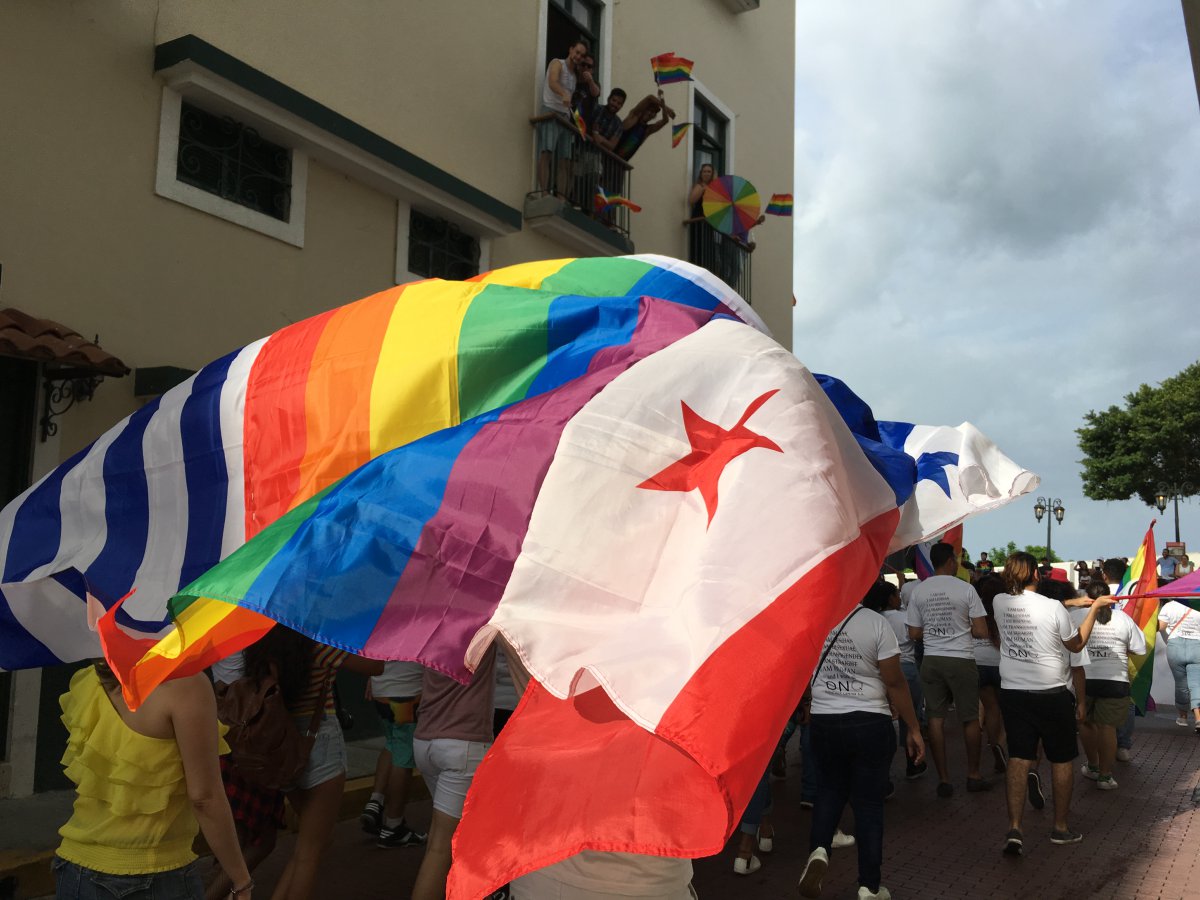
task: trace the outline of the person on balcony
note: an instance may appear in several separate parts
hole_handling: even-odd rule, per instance
[[[666,126],[669,120],[666,106],[656,96],[648,95],[639,102],[626,118],[623,124],[623,132],[617,143],[615,154],[627,161],[631,159],[647,138]],[[660,112],[662,117],[657,121],[653,121]]]
[[[627,97],[626,92],[619,88],[614,88],[610,93],[604,106],[597,108],[591,117],[587,120],[591,139],[599,146],[611,152],[615,150],[618,140],[623,132],[623,124],[619,113],[623,106]]]
[[[568,182],[572,146],[577,137],[569,127],[552,120],[547,120],[538,125],[537,140],[539,157],[538,176],[541,190],[562,196]],[[564,58],[552,60],[548,66],[543,86],[541,115],[556,115],[569,118],[571,114],[571,103],[578,79],[579,67],[588,49],[586,42],[580,39],[573,42]]]
[[[601,92],[601,86],[594,78],[595,63],[592,54],[587,52],[577,67],[577,81],[572,96],[571,105],[572,109],[577,110],[585,123],[590,123],[597,107],[597,99]]]

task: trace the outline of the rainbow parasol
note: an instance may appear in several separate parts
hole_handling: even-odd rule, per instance
[[[725,234],[744,235],[756,224],[760,214],[760,199],[757,190],[750,182],[738,176],[727,175],[714,178],[709,184],[702,198],[702,207],[705,218],[715,229]]]

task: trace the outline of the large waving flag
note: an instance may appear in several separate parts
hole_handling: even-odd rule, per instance
[[[107,605],[132,592],[116,622],[141,634],[166,630],[156,655],[169,661],[195,640],[207,642],[209,654],[229,652],[229,638],[266,630],[272,623],[236,606],[201,604],[172,628],[166,600],[273,521],[381,453],[568,381],[585,371],[592,356],[634,340],[643,296],[706,314],[733,314],[765,331],[760,319],[733,290],[705,271],[668,258],[647,255],[600,260],[555,260],[517,265],[464,283],[430,281],[400,286],[301,322],[221,358],[126,419],[54,470],[0,512],[0,668],[45,665],[99,655],[98,638],[87,630],[83,599],[85,584]],[[446,485],[449,463],[422,484],[433,502]]]
[[[752,310],[722,283],[684,263],[642,257],[528,264],[460,283],[434,281],[398,288],[283,330],[260,344],[230,393],[207,368],[158,404],[176,413],[142,422],[138,452],[105,462],[129,421],[15,502],[0,518],[0,544],[18,579],[36,583],[72,567],[109,602],[135,588],[128,622],[115,607],[101,620],[107,653],[134,704],[161,680],[211,662],[279,620],[323,642],[380,658],[412,659],[467,680],[472,662],[498,633],[511,642],[536,679],[477,778],[458,839],[451,897],[475,897],[521,873],[589,847],[689,857],[717,851],[736,823],[815,664],[821,641],[871,583],[887,550],[942,533],[974,512],[1004,503],[1037,483],[969,426],[934,428],[876,422],[870,408],[834,378],[813,375],[765,334]],[[94,545],[58,537],[37,558],[21,561],[12,546],[32,552],[26,531],[58,535],[67,516],[104,522],[108,505],[130,512]],[[183,434],[181,411],[201,381],[222,386],[204,408],[228,411]],[[139,619],[168,622],[161,638],[130,636]],[[513,817],[505,791],[537,782]],[[212,559],[179,590],[202,548]],[[64,490],[70,476],[87,488]]]
[[[1156,554],[1152,521],[1136,554],[1129,566],[1122,580],[1119,593],[1130,595],[1124,606],[1124,611],[1131,616],[1145,637],[1147,650],[1145,654],[1138,655],[1130,654],[1128,661],[1131,696],[1139,711],[1145,713],[1153,679],[1155,643],[1156,645],[1158,603],[1156,598],[1149,596],[1157,587]]]

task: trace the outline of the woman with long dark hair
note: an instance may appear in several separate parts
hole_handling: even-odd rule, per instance
[[[362,658],[317,642],[281,625],[276,625],[268,634],[244,651],[245,675],[260,679],[269,674],[277,678],[289,713],[302,733],[308,729],[316,711],[324,708],[305,770],[285,792],[299,819],[297,839],[291,856],[272,895],[277,900],[306,900],[311,896],[318,867],[340,810],[346,773],[346,749],[333,698],[332,687],[338,669],[342,667],[366,675],[379,675],[383,669],[383,662]]]

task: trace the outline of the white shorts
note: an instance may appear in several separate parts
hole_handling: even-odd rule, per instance
[[[466,794],[471,784],[475,771],[492,744],[440,738],[431,740],[413,739],[413,750],[416,764],[432,796],[434,809],[457,819],[461,818]]]

